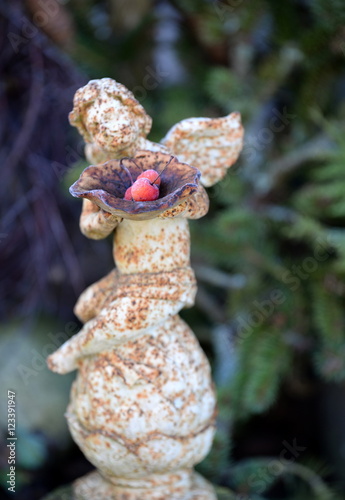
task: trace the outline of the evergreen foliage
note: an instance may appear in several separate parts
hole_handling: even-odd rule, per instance
[[[254,500],[282,499],[295,500],[336,500],[340,497],[325,484],[337,477],[333,470],[323,477],[318,461],[322,444],[318,435],[313,436],[317,445],[295,461],[283,462],[278,458],[281,441],[295,435],[295,421],[306,419],[289,403],[311,392],[320,395],[321,387],[343,387],[345,376],[345,165],[344,118],[345,6],[342,0],[287,1],[263,0],[248,2],[233,0],[166,0],[159,16],[154,8],[148,8],[135,27],[119,32],[110,28],[115,22],[108,7],[117,1],[75,0],[65,5],[75,24],[74,48],[65,49],[89,78],[113,77],[131,89],[154,119],[150,140],[159,141],[176,121],[193,116],[220,116],[235,110],[241,112],[246,133],[244,148],[239,161],[222,182],[208,190],[211,203],[209,214],[201,220],[192,222],[192,263],[196,270],[200,292],[195,309],[184,313],[213,363],[214,373],[219,374],[218,392],[219,410],[216,440],[211,453],[198,468],[207,477],[224,488],[219,491],[219,499]],[[274,450],[265,445],[269,438],[264,435],[258,446],[265,457],[258,457],[255,447],[239,447],[252,426],[265,422],[274,435],[277,419],[285,433]],[[155,55],[163,46],[172,48],[183,69],[181,78],[174,79],[174,66],[156,79],[151,76],[149,88],[145,83],[157,66]],[[174,42],[152,40],[163,13],[179,34]],[[87,283],[95,281],[85,245],[78,243],[78,255],[83,263]],[[221,353],[214,348],[211,337],[220,323],[229,334]],[[85,165],[81,159],[75,171],[70,170],[59,186],[63,193]],[[70,232],[75,231],[80,206],[75,204],[74,218],[65,217]],[[334,467],[342,475],[345,461],[339,452],[332,450],[337,457]],[[63,303],[64,309],[72,311],[74,298],[70,303]],[[327,411],[336,413],[338,407],[334,404]],[[198,269],[207,268],[207,273],[198,273]],[[313,417],[307,425],[314,426]]]

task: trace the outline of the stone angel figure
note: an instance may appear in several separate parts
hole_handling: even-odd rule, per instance
[[[196,281],[190,265],[190,239],[188,220],[199,218],[207,213],[209,204],[205,188],[218,182],[237,158],[242,147],[243,131],[238,112],[219,119],[191,118],[176,124],[158,144],[147,140],[152,121],[143,108],[124,86],[108,78],[90,82],[76,93],[70,120],[86,140],[86,157],[93,165],[85,169],[70,189],[72,195],[84,199],[79,228],[85,236],[95,239],[104,238],[114,231],[113,250],[115,269],[83,292],[75,307],[75,313],[84,324],[83,328],[48,358],[49,368],[61,374],[77,369],[78,374],[73,386],[67,417],[73,437],[87,457],[99,470],[77,481],[75,487],[77,497],[86,500],[97,497],[118,500],[216,500],[212,486],[193,470],[193,466],[205,457],[211,446],[215,428],[216,404],[209,364],[194,334],[178,314],[181,308],[193,306],[196,290]],[[124,200],[124,195],[132,180],[148,169],[153,169],[161,176],[160,197],[153,201]]]

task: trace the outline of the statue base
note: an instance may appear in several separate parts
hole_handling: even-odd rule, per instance
[[[214,486],[197,473],[193,472],[191,479],[191,485],[188,491],[180,492],[178,484],[169,488],[168,486],[148,489],[120,486],[116,486],[102,477],[97,471],[93,471],[74,482],[71,486],[59,489],[46,497],[42,500],[147,500],[217,500],[217,495]],[[234,497],[228,496],[229,499]]]

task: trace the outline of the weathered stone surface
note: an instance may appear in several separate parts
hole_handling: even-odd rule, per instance
[[[78,180],[71,186],[70,191],[73,196],[90,200],[104,210],[121,218],[137,220],[153,219],[168,209],[172,209],[183,202],[198,190],[200,174],[199,170],[185,163],[179,162],[175,156],[160,152],[138,151],[133,158],[126,158],[119,160],[111,160],[96,166],[91,166],[85,169]],[[140,202],[124,199],[125,192],[143,171],[153,169],[161,176],[160,195],[157,200]]]
[[[244,132],[241,122],[240,114],[235,112],[223,117],[214,119],[206,118],[191,118],[183,120],[172,127],[159,144],[151,142],[146,138],[151,128],[152,121],[138,101],[134,97],[124,86],[109,78],[90,81],[87,85],[77,91],[74,100],[74,108],[70,115],[70,121],[72,125],[76,126],[87,142],[86,155],[89,161],[95,164],[126,156],[133,156],[139,150],[160,151],[176,155],[182,161],[199,169],[201,173],[201,183],[208,187],[218,182],[225,176],[227,169],[235,163],[242,149]]]
[[[201,183],[207,187],[211,186],[218,182],[226,175],[227,169],[235,163],[243,146],[243,136],[244,132],[241,123],[241,118],[239,113],[232,113],[227,116],[215,119],[205,118],[192,118],[181,121],[173,127],[161,141],[164,146],[178,156],[180,160],[188,163],[199,169],[201,173]]]
[[[81,500],[216,500],[213,487],[193,471],[193,466],[204,458],[210,449],[215,428],[216,401],[208,362],[193,333],[177,314],[181,309],[193,305],[196,289],[194,274],[190,267],[190,238],[187,218],[200,218],[207,213],[209,204],[207,195],[199,180],[200,174],[194,167],[182,163],[172,155],[177,149],[188,164],[189,158],[198,163],[205,185],[212,185],[220,179],[239,154],[243,133],[238,113],[218,120],[196,119],[182,122],[173,128],[164,139],[165,145],[154,144],[146,139],[152,121],[131,93],[121,85],[108,78],[91,82],[77,92],[70,118],[89,144],[86,151],[89,160],[97,165],[87,168],[72,188],[72,194],[84,197],[80,226],[82,233],[91,238],[100,239],[115,231],[113,252],[116,269],[84,291],[74,310],[84,324],[83,328],[48,358],[49,369],[62,374],[78,369],[67,413],[68,424],[73,437],[87,457],[99,470],[74,482],[74,498]],[[161,178],[161,197],[152,202],[135,202],[122,199],[131,175],[152,168],[159,172],[167,165]]]
[[[70,123],[75,126],[88,144],[95,145],[88,150],[91,156],[95,154],[104,158],[102,161],[120,156],[131,156],[134,152],[133,145],[137,144],[139,140],[145,137],[151,131],[152,120],[130,91],[123,85],[109,78],[105,78],[98,80],[93,80],[76,92],[73,109],[69,116]]]
[[[70,485],[59,489],[45,497],[45,498],[41,500],[82,500],[84,499],[76,494],[74,486]],[[214,499],[221,500],[236,500],[236,495],[229,490],[224,488],[219,488],[215,487],[214,489],[216,497],[212,491],[211,496],[206,497],[206,500]],[[187,500],[203,500],[205,497],[196,496],[201,494],[195,491],[196,492],[192,492],[192,496],[187,497]],[[166,497],[166,500],[186,500],[184,497],[180,498],[175,496],[173,497]],[[111,496],[107,496],[107,500],[113,500]],[[113,497],[117,500],[122,500],[121,497]],[[95,499],[100,498],[99,494],[96,494]],[[202,494],[208,493],[207,490],[200,493]]]

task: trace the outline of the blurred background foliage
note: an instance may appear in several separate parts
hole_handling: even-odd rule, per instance
[[[252,3],[244,0],[59,0],[0,0],[1,98],[0,155],[2,160],[0,253],[1,257],[0,312],[3,326],[0,341],[4,386],[16,387],[23,413],[18,423],[21,436],[17,498],[36,500],[59,484],[67,483],[90,469],[88,463],[70,442],[63,416],[71,380],[48,373],[43,363],[48,352],[79,328],[71,311],[79,293],[112,268],[110,241],[92,242],[80,235],[78,227],[80,204],[69,196],[68,187],[86,165],[82,142],[67,120],[75,90],[92,78],[111,77],[127,86],[154,119],[150,139],[158,142],[175,122],[193,116],[217,117],[235,110],[241,112],[246,133],[242,156],[223,181],[209,190],[211,206],[208,216],[192,223],[192,260],[199,284],[196,307],[183,313],[211,360],[219,395],[218,431],[212,452],[197,469],[220,487],[219,499],[344,499],[345,437],[345,144],[343,140],[345,108],[345,6],[343,0],[258,0]],[[2,483],[6,491],[6,449],[0,455],[3,468]]]

